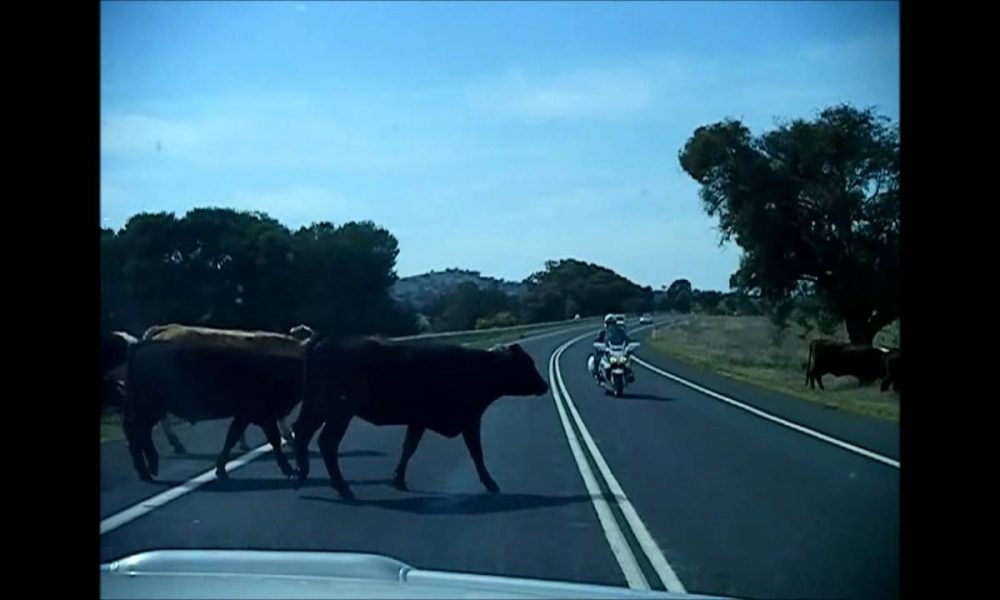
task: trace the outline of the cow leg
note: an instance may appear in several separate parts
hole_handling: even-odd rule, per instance
[[[308,455],[308,446],[316,431],[324,424],[324,418],[320,415],[303,409],[294,425],[293,447],[297,465],[298,479],[303,480],[307,479],[310,469]]]
[[[280,431],[281,435],[286,441],[290,443],[294,441],[294,435],[291,429],[288,425],[285,419],[278,419],[277,425]]]
[[[410,425],[407,429],[403,445],[400,459],[393,476],[393,486],[397,489],[403,491],[407,491],[407,487],[405,481],[406,468],[415,451],[424,432],[424,428]]]
[[[295,471],[286,458],[282,450],[282,440],[277,426],[274,421],[267,421],[262,424],[258,423],[264,433],[274,452],[279,467],[283,474],[287,477],[295,476]]]
[[[227,433],[223,448],[217,459],[215,475],[220,479],[224,479],[228,478],[225,467],[229,460],[230,452],[240,436],[244,433],[249,421],[237,417],[233,419]]]
[[[140,429],[132,418],[126,417],[123,423],[123,428],[127,441],[128,449],[132,459],[133,466],[142,481],[150,481],[152,477],[147,466],[145,457],[143,451],[143,445]]]
[[[820,390],[825,390],[822,379],[822,375],[818,375],[814,377],[815,381],[819,386]]]
[[[146,463],[150,474],[154,477],[158,476],[159,468],[159,456],[152,439],[152,424],[148,427],[145,427],[140,430],[140,441],[143,453],[146,459]]]
[[[464,440],[475,465],[480,480],[486,489],[492,493],[499,493],[499,487],[490,475],[486,467],[484,462],[480,436],[480,423],[477,419],[476,422],[466,429],[463,433]]]
[[[161,427],[168,441],[173,448],[176,454],[185,454],[187,451],[173,430],[169,422],[169,417],[165,416],[160,422]]]
[[[343,499],[353,499],[354,495],[343,478],[339,468],[338,453],[340,443],[352,418],[350,414],[336,415],[328,419],[323,429],[320,433],[318,442],[332,485]]]

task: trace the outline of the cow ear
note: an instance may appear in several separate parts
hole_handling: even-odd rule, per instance
[[[512,353],[526,355],[526,353],[520,345],[516,343],[509,345],[509,349]]]

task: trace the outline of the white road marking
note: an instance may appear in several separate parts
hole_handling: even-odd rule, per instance
[[[100,535],[103,535],[144,515],[216,479],[215,467],[181,484],[140,502],[128,508],[102,520],[100,524]],[[270,449],[270,445],[266,443],[232,460],[226,464],[226,471],[230,473],[235,470],[245,465]]]
[[[758,416],[847,450],[896,468],[900,470],[900,461],[860,447],[787,420],[704,387],[661,369],[635,356],[632,359],[642,366],[660,375],[711,397]]]
[[[635,557],[614,517],[577,440],[559,398],[559,392],[556,382],[555,365],[559,354],[564,345],[550,356],[549,367],[549,378],[557,410],[572,453],[590,497],[609,546],[623,573],[630,588],[648,590],[650,587]]]
[[[550,360],[550,382],[559,412],[572,449],[575,440],[559,401],[557,393],[562,396],[589,452],[637,541],[667,591],[677,593],[686,593],[684,587],[636,511],[602,455],[579,414],[564,384],[558,362],[563,352],[570,346],[590,334],[588,333],[570,340],[557,349]],[[587,477],[584,473],[584,466],[589,473],[589,467],[577,457],[577,462],[586,483]],[[616,546],[612,542],[613,535],[605,525],[605,532],[614,552]],[[619,563],[628,577],[626,567],[633,568],[631,564],[624,565],[619,558]],[[637,587],[630,582],[630,587]],[[617,530],[617,522],[613,526]],[[598,504],[595,500],[595,509]]]

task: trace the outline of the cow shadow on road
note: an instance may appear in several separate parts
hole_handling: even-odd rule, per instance
[[[314,496],[302,496],[303,499],[347,506],[368,507],[418,514],[445,515],[473,515],[509,512],[522,510],[555,507],[591,501],[591,495],[550,495],[506,493],[493,494],[482,493],[480,494],[458,494],[426,495],[387,499],[371,499],[358,498],[354,500]]]
[[[197,492],[220,493],[258,491],[291,490],[314,488],[330,488],[329,480],[322,477],[316,477],[300,482],[290,478],[283,478],[276,472],[274,478],[240,478],[235,474],[231,474],[229,479],[215,480],[200,487]],[[358,480],[348,482],[353,486],[391,486],[391,479],[372,479],[368,480]],[[180,481],[155,480],[151,483],[169,488],[185,484],[186,482]]]
[[[217,458],[220,452],[202,453],[193,453],[189,452],[184,454],[171,454],[161,453],[160,458],[161,461],[209,461],[214,462]],[[374,457],[382,457],[388,455],[383,452],[371,450],[354,450],[352,451],[343,451],[338,454],[339,458]],[[309,454],[309,459],[322,459],[321,453],[310,449]],[[231,460],[237,458],[246,451],[238,450],[231,453]],[[287,456],[292,454],[292,450],[286,447],[283,450]],[[267,452],[272,452],[269,448]]]

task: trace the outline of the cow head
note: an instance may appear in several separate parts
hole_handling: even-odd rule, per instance
[[[532,395],[538,396],[548,393],[549,386],[538,371],[532,358],[517,343],[503,347],[495,347],[490,351],[498,354],[502,366],[499,373],[501,392],[507,395],[527,396]]]

